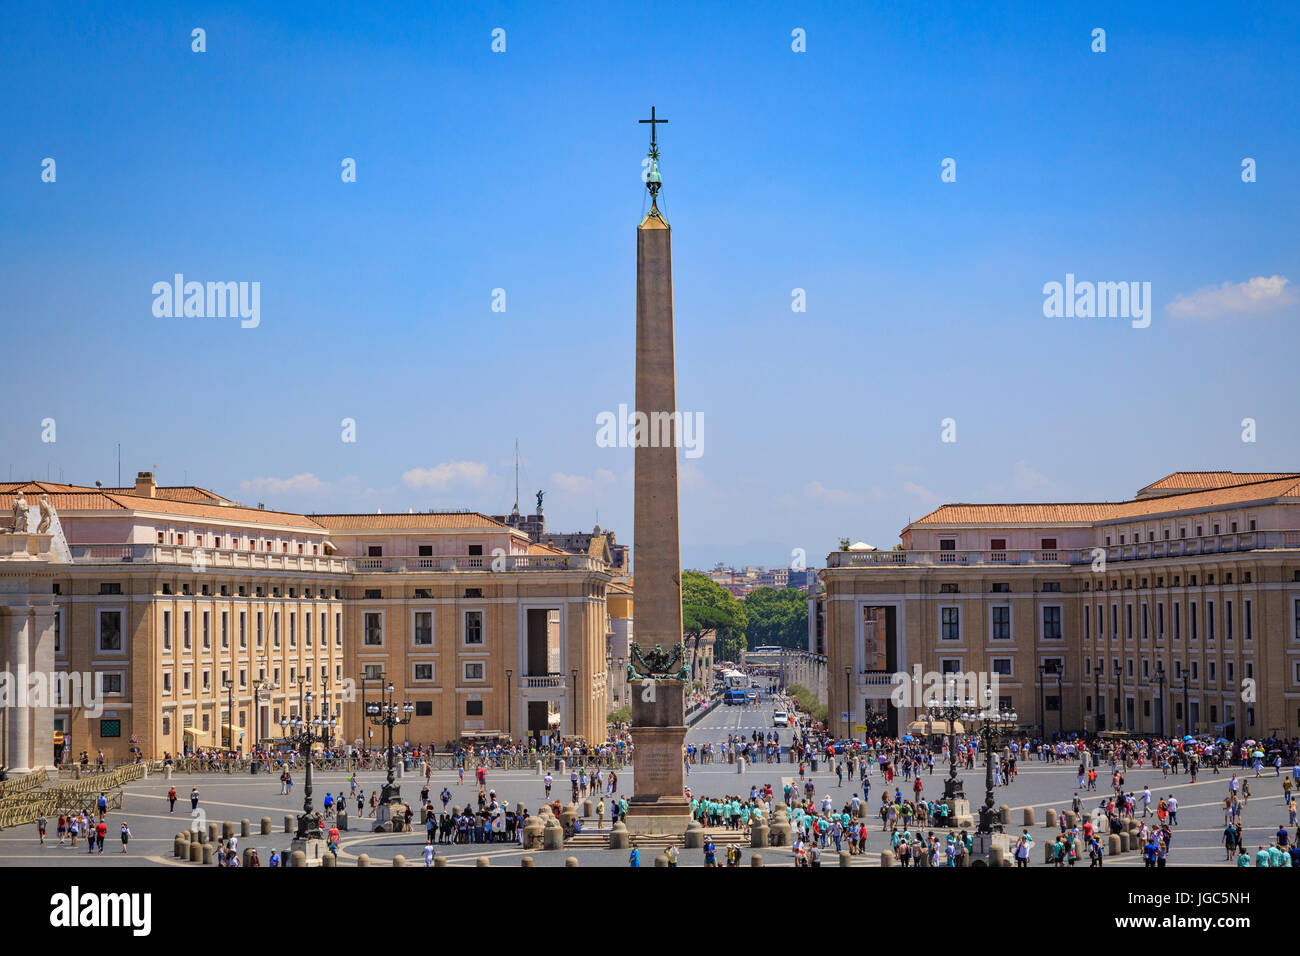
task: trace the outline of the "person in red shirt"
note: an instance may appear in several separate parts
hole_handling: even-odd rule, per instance
[[[340,832],[337,825],[333,825],[328,832],[328,847],[331,852],[337,853],[338,845],[340,837]]]
[[[96,826],[96,833],[98,848],[98,852],[102,855],[107,832],[107,824],[101,819]]]
[[[174,809],[177,798],[177,793],[175,788],[171,787],[168,792],[167,796],[170,806],[170,812],[174,813]]]

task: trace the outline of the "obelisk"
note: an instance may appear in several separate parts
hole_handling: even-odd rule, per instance
[[[636,363],[636,445],[634,455],[634,527],[633,564],[637,645],[648,650],[657,645],[669,651],[682,640],[680,540],[677,471],[678,420],[676,406],[671,245],[671,230],[656,202],[662,183],[658,168],[657,123],[664,123],[651,110],[651,141],[645,178],[652,205],[637,229]],[[658,677],[632,682],[633,795],[629,802],[627,825],[631,834],[683,833],[689,818],[689,804],[684,795],[683,746],[685,735],[682,680]]]

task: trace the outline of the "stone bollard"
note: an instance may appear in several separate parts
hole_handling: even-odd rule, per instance
[[[1035,818],[1034,809],[1031,807],[1026,807],[1023,812],[1023,824],[1024,828],[1029,828],[1035,826]]]
[[[544,825],[539,817],[529,816],[524,820],[523,831],[523,848],[527,850],[543,849],[543,839]]]
[[[1008,805],[1002,804],[999,809],[999,816],[1001,821],[1004,826],[1010,826],[1010,822],[1011,811]]]
[[[579,863],[577,859],[573,857],[570,857],[565,859],[565,867],[578,867]]]
[[[1114,836],[1118,836],[1120,853],[1128,852],[1131,848],[1131,837],[1127,830],[1116,835],[1113,835],[1112,840]]]
[[[612,826],[609,836],[609,849],[618,849],[625,850],[630,848],[630,835],[625,823],[620,820]],[[689,827],[686,835],[689,835]]]
[[[203,856],[203,844],[196,842],[189,843],[188,858],[191,863],[201,863]]]
[[[543,763],[540,759],[536,763],[536,775],[540,777],[544,775]]]
[[[594,805],[592,799],[587,799],[583,802],[582,811],[583,818],[591,818],[594,814]]]
[[[1057,841],[1048,841],[1043,844],[1044,854],[1044,862],[1049,864],[1053,862],[1053,848],[1056,842]]]
[[[394,856],[391,863],[392,867],[397,868],[406,867],[406,862],[405,857],[399,854]]]
[[[476,860],[476,867],[480,868],[483,867],[491,867],[490,859],[485,856],[479,856]]]
[[[1067,829],[1075,827],[1078,822],[1077,814],[1072,810],[1065,812],[1065,821]]]
[[[245,818],[240,821],[240,834],[241,838],[246,838],[250,836],[251,832],[251,821]]]
[[[216,842],[220,839],[218,825],[215,823],[209,823],[207,829],[208,840],[204,842]]]
[[[440,855],[434,857],[434,867],[447,867],[447,861],[445,857]]]
[[[1006,855],[1002,847],[998,846],[993,846],[990,852],[990,861],[992,866],[999,867],[1003,865]]]
[[[685,831],[683,843],[684,848],[689,849],[702,849],[704,838],[704,831],[702,826],[698,820],[691,819],[688,823]]]
[[[216,856],[216,849],[215,845],[210,843],[202,845],[202,864],[211,864],[215,862]]]
[[[191,836],[190,838],[192,843],[197,843],[201,844],[207,842],[207,831],[198,827],[196,823],[194,830],[193,828],[190,832]]]
[[[283,833],[293,833],[296,829],[296,822],[294,817],[290,815],[286,815],[284,818],[284,826]]]
[[[173,772],[173,767],[169,764],[165,766],[164,770],[165,780],[171,780]]]
[[[521,858],[521,867],[530,868],[534,868],[534,861],[533,857],[529,856],[525,856]]]
[[[769,847],[780,847],[792,845],[791,834],[791,827],[788,821],[779,817],[769,826]]]
[[[655,856],[653,865],[657,868],[668,868],[668,859],[666,855],[660,854]]]
[[[272,819],[268,817],[262,817],[260,823],[260,829],[261,835],[270,835],[272,831]]]
[[[290,868],[299,868],[306,867],[306,855],[304,851],[297,850],[290,853]]]
[[[739,774],[743,774],[745,771],[745,766],[746,762],[744,757],[740,757],[736,759],[737,771]]]
[[[852,866],[851,853],[847,850],[841,850],[839,853],[839,865],[842,867],[848,867]]]
[[[764,848],[769,846],[770,828],[765,824],[760,823],[751,827],[751,848]]]
[[[570,826],[576,822],[578,818],[578,812],[575,804],[568,804],[563,806],[560,816],[560,822],[565,826]]]
[[[891,851],[881,851],[880,856],[880,865],[882,868],[891,867],[895,867],[897,864],[897,859],[895,854]]]
[[[1107,856],[1118,856],[1122,851],[1122,842],[1118,834],[1113,834],[1108,838]]]
[[[333,852],[325,851],[321,857],[321,866],[327,868],[337,868],[337,857]]]
[[[359,867],[369,867],[371,864],[369,856],[363,853],[358,856],[356,865]]]
[[[1058,823],[1057,816],[1057,810],[1050,808],[1045,811],[1045,828],[1051,829],[1055,829]]]
[[[174,840],[174,856],[179,859],[185,860],[189,853],[190,841],[178,835]]]
[[[764,865],[762,854],[753,854],[751,857],[751,867],[763,867]]]
[[[221,824],[221,838],[223,842],[234,836],[234,828],[233,823],[226,821]]]
[[[344,809],[340,809],[337,814],[337,820],[336,825],[341,832],[348,830],[348,812]]]
[[[556,850],[563,849],[564,845],[564,831],[559,822],[552,817],[549,820],[543,831],[543,850]]]

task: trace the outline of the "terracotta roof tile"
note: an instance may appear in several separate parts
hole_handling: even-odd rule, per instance
[[[310,518],[327,529],[339,532],[390,529],[456,529],[479,528],[486,530],[509,531],[514,529],[478,512],[438,512],[433,513],[353,514],[312,514]]]
[[[1139,496],[1144,492],[1160,490],[1205,490],[1288,477],[1300,477],[1300,473],[1290,472],[1256,472],[1238,473],[1230,471],[1191,471],[1187,472],[1175,472],[1140,489]]]

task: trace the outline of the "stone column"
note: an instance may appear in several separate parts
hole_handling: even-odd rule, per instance
[[[31,664],[29,650],[30,613],[24,601],[21,605],[14,603],[2,609],[3,628],[0,645],[3,649],[3,669],[8,682],[9,706],[4,709],[6,719],[3,764],[7,773],[17,775],[29,772],[32,768],[32,714],[27,704],[26,695]]]

